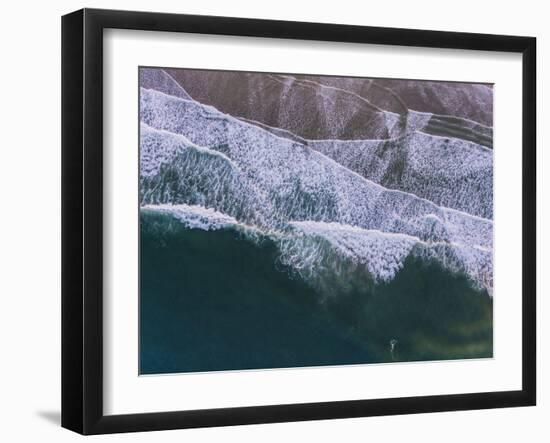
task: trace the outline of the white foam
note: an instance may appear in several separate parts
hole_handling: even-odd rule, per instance
[[[335,264],[337,273],[341,263],[325,256],[335,252],[357,266],[364,268],[376,283],[391,281],[403,267],[405,260],[410,256],[433,260],[451,271],[465,274],[476,287],[490,289],[492,285],[492,252],[489,248],[473,247],[456,243],[422,241],[418,238],[403,234],[388,233],[375,230],[368,230],[336,223],[302,222],[292,222],[291,226],[306,235],[297,239],[287,238],[282,248],[283,253],[282,260],[309,278],[316,276],[320,262],[325,266]],[[323,239],[330,245],[329,249],[323,248],[316,240]]]
[[[293,222],[291,225],[308,236],[299,242],[299,247],[287,247],[286,254],[292,249],[292,255],[282,257],[296,268],[310,272],[315,272],[315,267],[323,260],[320,256],[323,248],[316,248],[313,243],[317,237],[326,240],[339,255],[346,258],[356,264],[364,267],[373,278],[375,282],[386,282],[391,280],[402,267],[405,260],[418,240],[413,237],[402,234],[389,234],[376,230],[367,230],[352,226],[344,225],[337,223],[303,222]]]
[[[162,166],[173,161],[176,155],[186,150],[193,150],[200,154],[214,156],[230,164],[234,167],[237,166],[226,156],[220,152],[196,145],[181,134],[176,134],[166,131],[153,128],[144,123],[140,123],[140,176],[147,177],[153,176],[159,173]]]
[[[164,203],[201,205],[228,215],[241,223],[256,226],[267,232],[273,230],[285,232],[291,222],[322,222],[331,226],[330,232],[342,232],[330,224],[346,225],[346,238],[354,238],[353,229],[361,229],[360,239],[376,253],[369,255],[365,249],[359,256],[372,274],[382,279],[395,275],[410,244],[409,237],[418,239],[413,245],[430,243],[429,255],[435,255],[447,268],[463,270],[476,282],[492,280],[492,260],[485,257],[492,249],[492,221],[457,210],[441,207],[428,200],[400,190],[390,190],[354,172],[315,150],[224,114],[211,107],[142,88],[140,98],[141,121],[156,129],[154,150],[171,152],[175,149],[164,147],[178,140],[187,147],[174,156],[168,155],[158,162],[170,167],[170,173],[163,173],[168,169],[154,166],[148,169],[157,173],[143,178],[142,203]],[[411,167],[428,172],[436,164],[426,163],[425,146],[409,152]],[[394,235],[391,247],[385,255],[387,237],[374,236],[373,231]],[[445,249],[445,253],[435,254],[434,248]],[[344,254],[344,246],[350,244],[341,242],[340,253]],[[293,266],[303,266],[304,261],[297,260]],[[155,195],[154,199],[143,199],[144,195]],[[471,167],[467,165],[456,165],[461,168]],[[174,138],[177,133],[184,138]],[[224,154],[217,157],[212,152]],[[453,157],[454,150],[447,153]]]
[[[332,158],[339,163],[367,178],[390,188],[402,190],[430,200],[438,205],[452,208],[491,220],[493,211],[493,150],[474,143],[454,138],[447,138],[415,132],[406,136],[390,140],[368,140],[348,141],[330,140],[309,142],[308,145]]]
[[[143,209],[171,215],[176,218],[186,227],[192,229],[199,229],[207,231],[216,230],[238,225],[238,221],[234,218],[210,208],[205,208],[201,206],[180,204],[179,205],[164,204],[160,205],[144,205]]]

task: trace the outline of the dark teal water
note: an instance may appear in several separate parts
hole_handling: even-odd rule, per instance
[[[402,270],[391,283],[364,290],[343,294],[334,294],[328,299],[315,292],[308,284],[277,264],[277,250],[273,243],[265,241],[258,245],[244,238],[233,230],[206,231],[187,229],[169,215],[141,212],[140,347],[140,370],[142,374],[354,364],[381,362],[492,357],[492,300],[487,293],[473,290],[464,276],[453,275],[436,265],[409,259]],[[389,343],[396,340],[393,352]]]

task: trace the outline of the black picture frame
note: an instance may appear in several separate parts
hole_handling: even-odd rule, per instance
[[[189,15],[85,9],[63,16],[62,21],[62,426],[82,434],[95,434],[309,420],[523,406],[536,405],[536,38],[525,37],[416,30]],[[116,415],[103,415],[103,301],[102,297],[103,267],[103,146],[103,30],[108,28],[324,41],[509,52],[522,54],[523,74],[522,123],[523,195],[522,320],[522,390],[512,391],[312,403]]]

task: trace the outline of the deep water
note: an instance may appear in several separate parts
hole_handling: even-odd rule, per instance
[[[365,290],[342,294],[322,295],[278,262],[278,249],[272,241],[253,242],[233,229],[210,231],[186,228],[170,215],[141,211],[140,269],[140,372],[144,374],[356,364],[380,362],[479,358],[492,357],[492,298],[485,292],[475,290],[465,276],[455,275],[434,263],[424,263],[417,259],[408,258],[403,268],[389,284],[373,286],[365,274]]]

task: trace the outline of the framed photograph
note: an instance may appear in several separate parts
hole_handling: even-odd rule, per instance
[[[62,426],[83,434],[92,434],[536,405],[536,353],[535,78],[536,43],[535,38],[231,18],[84,9],[62,17],[62,198]]]

